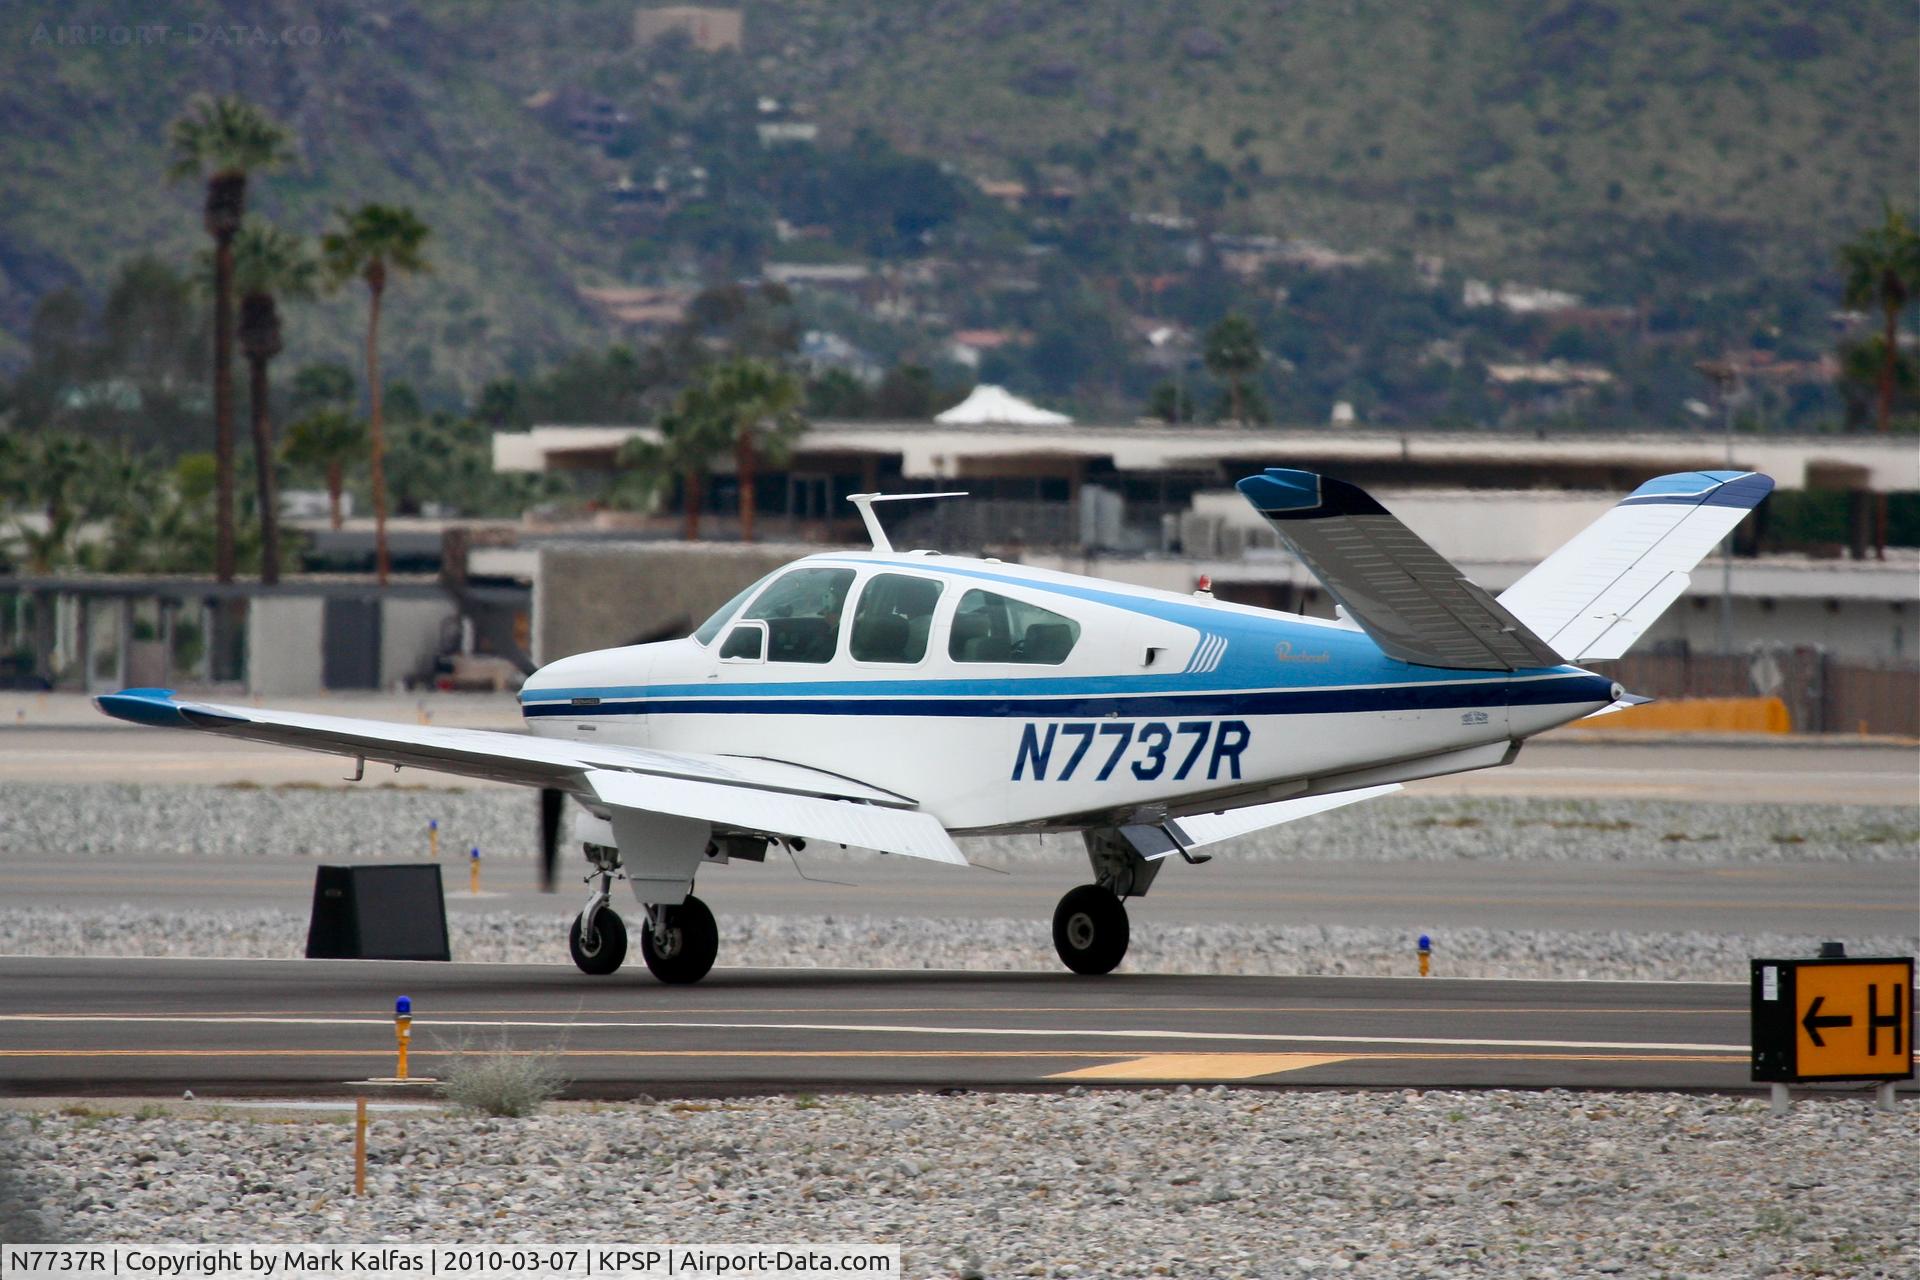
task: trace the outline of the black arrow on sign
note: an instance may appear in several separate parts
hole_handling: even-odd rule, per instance
[[[1852,1015],[1837,1015],[1819,1016],[1819,1011],[1824,1001],[1824,995],[1815,997],[1802,1021],[1802,1025],[1811,1039],[1814,1047],[1825,1047],[1824,1041],[1820,1033],[1820,1028],[1852,1026],[1853,1022]]]

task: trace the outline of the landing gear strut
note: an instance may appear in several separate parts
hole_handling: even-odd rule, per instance
[[[1102,885],[1090,884],[1071,889],[1058,903],[1053,920],[1053,938],[1058,955],[1070,970],[1083,975],[1100,975],[1112,971],[1125,955],[1130,939],[1130,925],[1123,901]]]
[[[641,936],[642,954],[650,970],[664,983],[680,985],[697,982],[709,972],[716,958],[718,945],[717,926],[710,909],[698,898],[689,894],[680,905],[648,905],[648,926]]]
[[[574,962],[582,972],[597,976],[610,975],[624,963],[628,945],[627,932],[622,918],[611,909],[602,907],[593,918],[592,933],[587,933],[582,924],[588,919],[584,913],[573,920],[569,933],[569,947]]]
[[[1149,847],[1155,858],[1145,856],[1138,841],[1152,831],[1145,827],[1086,829],[1082,834],[1095,882],[1071,890],[1061,900],[1054,915],[1053,936],[1057,952],[1067,967],[1078,974],[1095,975],[1110,973],[1124,957],[1130,940],[1130,925],[1123,901],[1128,897],[1145,895],[1160,870],[1165,846]]]
[[[624,962],[628,944],[624,921],[608,904],[612,881],[619,872],[620,862],[618,851],[610,846],[588,844],[586,850],[596,869],[587,878],[589,882],[598,881],[581,912],[574,920],[569,932],[569,948],[575,964],[582,972],[597,976],[612,975]]]

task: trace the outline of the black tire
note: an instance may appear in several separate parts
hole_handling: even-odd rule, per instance
[[[716,922],[710,910],[699,898],[690,895],[677,907],[668,909],[668,947],[657,947],[654,932],[650,927],[642,930],[641,949],[647,966],[661,982],[680,985],[698,982],[710,971],[717,955],[718,939]]]
[[[611,909],[603,907],[597,914],[594,947],[590,950],[583,945],[581,917],[575,916],[569,932],[569,947],[574,962],[582,972],[597,976],[610,975],[621,967],[628,952],[628,939],[623,919]]]
[[[1109,891],[1097,885],[1083,885],[1063,895],[1054,915],[1053,938],[1059,957],[1069,969],[1082,975],[1101,975],[1111,972],[1124,957],[1130,940],[1130,925],[1123,902]]]

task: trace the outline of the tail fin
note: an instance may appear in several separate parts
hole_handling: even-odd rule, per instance
[[[1274,468],[1241,480],[1236,487],[1345,610],[1388,656],[1411,663],[1447,669],[1508,670],[1556,666],[1563,660],[1551,646],[1357,486],[1307,471]]]
[[[1571,662],[1620,658],[1689,586],[1691,569],[1773,489],[1773,479],[1756,473],[1725,471],[1675,473],[1649,480],[1498,597],[1502,605]]]

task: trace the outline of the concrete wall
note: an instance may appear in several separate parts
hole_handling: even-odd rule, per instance
[[[1741,652],[1756,644],[1779,644],[1791,648],[1818,647],[1838,661],[1872,666],[1913,664],[1920,655],[1915,619],[1920,610],[1911,602],[1847,599],[1793,599],[1761,600],[1735,597],[1731,614],[1734,649]],[[1692,592],[1669,609],[1634,649],[1653,652],[1662,641],[1685,640],[1695,652],[1714,652],[1720,648],[1720,602],[1712,592],[1718,576],[1705,572],[1695,574]]]
[[[440,649],[443,629],[447,621],[457,617],[457,609],[450,599],[403,599],[387,598],[383,603],[381,623],[380,681],[383,688],[395,689],[411,676],[428,674]]]
[[[533,658],[542,664],[580,652],[629,644],[676,618],[686,618],[689,631],[743,587],[791,561],[825,549],[817,545],[658,542],[637,544],[542,547],[533,600]]]
[[[249,602],[247,626],[248,692],[262,695],[303,696],[323,691],[323,640],[324,600],[318,596],[262,596]]]

